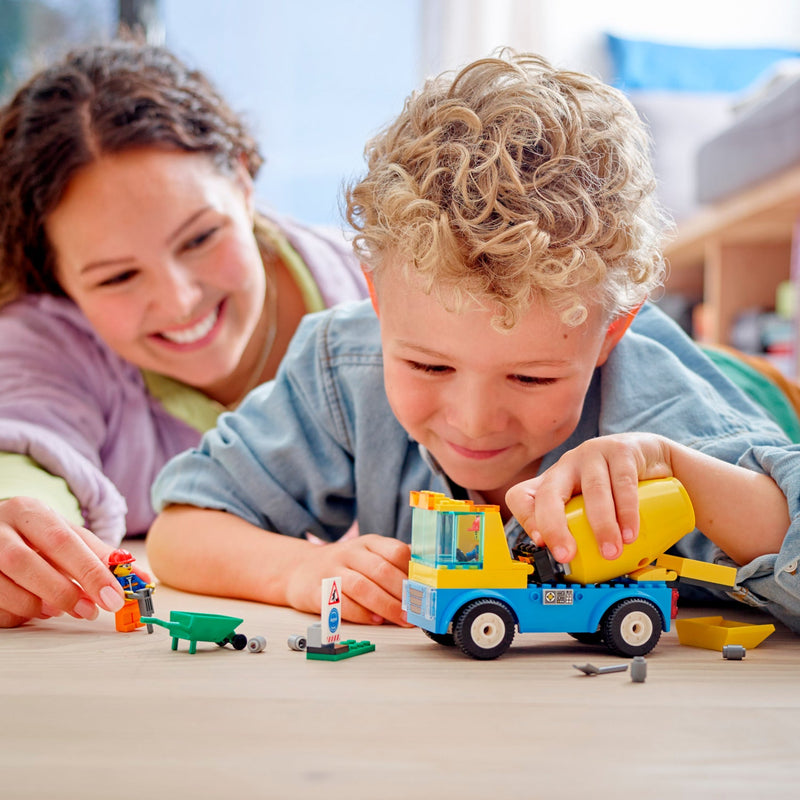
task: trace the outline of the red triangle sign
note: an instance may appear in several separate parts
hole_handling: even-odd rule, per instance
[[[328,602],[329,605],[333,605],[339,603],[340,601],[338,590],[336,583],[334,582],[332,585],[330,596]]]

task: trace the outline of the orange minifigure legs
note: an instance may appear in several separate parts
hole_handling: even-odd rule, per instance
[[[129,632],[145,625],[140,620],[139,604],[137,599],[132,598],[126,599],[125,604],[120,610],[115,613],[116,630],[119,632]]]

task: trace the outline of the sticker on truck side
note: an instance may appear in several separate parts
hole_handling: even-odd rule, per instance
[[[563,588],[558,589],[551,589],[544,591],[542,596],[543,600],[543,605],[572,605],[574,601],[574,590]]]

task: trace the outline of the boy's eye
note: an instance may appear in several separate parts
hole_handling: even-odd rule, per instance
[[[522,375],[512,375],[511,378],[519,384],[527,386],[545,386],[550,385],[556,382],[557,378],[546,378]]]
[[[408,361],[409,366],[414,370],[422,372],[426,374],[435,375],[447,373],[453,369],[445,365],[434,365],[413,361]]]
[[[202,232],[185,242],[183,246],[183,250],[190,250],[195,249],[201,246],[206,242],[220,229],[217,225]]]
[[[109,277],[99,282],[97,286],[102,287],[120,285],[125,283],[132,279],[137,273],[137,271],[133,269],[129,269]]]

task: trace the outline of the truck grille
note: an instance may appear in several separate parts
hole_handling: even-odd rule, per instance
[[[423,592],[421,589],[413,587],[409,587],[408,595],[409,611],[414,614],[421,616],[422,614],[423,600]]]

